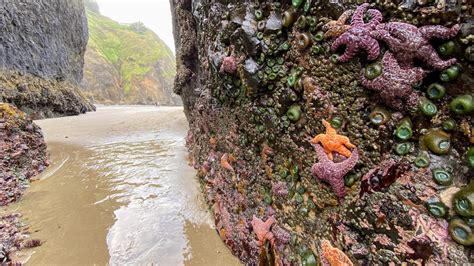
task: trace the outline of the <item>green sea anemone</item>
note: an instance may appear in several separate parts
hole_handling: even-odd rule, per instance
[[[419,168],[425,168],[429,166],[430,162],[429,156],[425,153],[423,152],[417,156],[414,161],[415,166]]]
[[[411,118],[405,117],[407,118],[402,119],[399,124],[395,131],[395,136],[401,140],[407,140],[411,138],[413,134],[412,127],[412,123],[410,119]]]
[[[434,216],[434,217],[441,218],[446,216],[448,211],[447,208],[447,206],[441,202],[430,202],[432,203],[427,203],[426,206],[427,210],[431,213],[430,214]]]
[[[299,120],[301,116],[301,107],[298,105],[292,105],[288,110],[286,114],[289,120],[295,122]]]
[[[288,28],[289,27],[296,21],[296,13],[292,10],[288,10],[284,12],[282,20],[282,24],[283,26]]]
[[[449,106],[450,106],[450,110],[459,115],[466,114],[471,112],[474,111],[474,99],[472,95],[465,94],[467,95],[461,95],[452,100]]]
[[[255,16],[256,20],[260,20],[263,19],[263,11],[259,9],[255,10]]]
[[[460,244],[465,246],[469,246],[474,244],[474,237],[473,232],[470,226],[467,225],[462,219],[458,218],[455,218],[451,220],[449,224],[448,231],[451,236],[453,240]]]
[[[466,217],[473,217],[474,215],[474,183],[471,183],[456,193],[453,198],[453,208],[456,212],[458,214],[461,216]]]
[[[457,78],[459,76],[460,70],[459,66],[451,66],[443,71],[440,75],[440,80],[444,82],[448,82],[453,80]]]
[[[437,112],[438,110],[435,104],[429,100],[425,98],[422,98],[419,103],[418,107],[420,112],[427,116],[434,116]]]
[[[449,41],[439,46],[438,51],[440,55],[444,56],[448,56],[453,54],[455,50],[455,44],[453,41]]]
[[[370,113],[369,118],[372,123],[376,125],[382,125],[388,122],[391,118],[391,112],[384,108],[380,107],[375,107],[373,111]]]
[[[292,0],[292,6],[295,8],[299,8],[302,4],[304,0]]]
[[[355,184],[355,183],[358,179],[358,176],[355,174],[349,174],[344,177],[344,183],[346,187],[350,187]]]
[[[447,186],[452,185],[453,181],[453,177],[452,176],[449,172],[442,168],[434,168],[432,171],[432,175],[435,182],[440,185],[445,186]]]
[[[408,154],[412,148],[412,144],[408,142],[403,142],[395,145],[394,150],[396,154],[402,156]]]
[[[429,99],[436,100],[443,98],[446,92],[446,88],[438,83],[434,83],[429,86],[428,87],[426,93]]]
[[[474,147],[470,147],[467,152],[466,154],[466,158],[468,165],[472,168],[474,168]]]
[[[432,152],[438,155],[444,155],[449,153],[451,147],[450,138],[449,134],[448,134],[442,130],[438,129],[434,129],[436,130],[430,130],[427,134],[422,137],[423,144]]]
[[[450,131],[455,129],[456,127],[456,121],[453,119],[448,119],[444,121],[443,120],[442,127],[445,131]]]
[[[381,75],[383,70],[383,68],[381,64],[377,62],[369,65],[365,68],[365,77],[370,80],[374,79]]]
[[[330,120],[330,122],[331,126],[337,129],[341,127],[343,122],[342,120],[343,119],[339,117],[335,117]]]
[[[301,260],[301,265],[306,266],[315,266],[319,265],[317,261],[316,257],[311,250],[307,249],[305,251],[301,252],[300,256]]]
[[[298,47],[302,50],[303,50],[309,47],[312,43],[311,37],[309,33],[300,33],[297,37],[297,41]]]
[[[324,32],[320,31],[319,32],[318,31],[314,37],[315,40],[319,42],[320,41],[324,39]]]

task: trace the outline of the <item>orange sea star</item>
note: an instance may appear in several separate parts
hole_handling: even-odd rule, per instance
[[[351,156],[351,151],[347,148],[355,148],[355,145],[351,143],[348,137],[340,135],[338,135],[336,131],[327,121],[323,119],[322,122],[326,129],[326,134],[319,134],[312,139],[311,142],[313,144],[321,143],[329,159],[333,160],[332,152],[337,152],[342,155],[348,158]]]
[[[336,20],[334,20],[330,21],[323,26],[323,30],[325,30],[324,37],[327,38],[334,38],[339,36],[351,28],[351,26],[345,24],[346,22],[350,17],[352,13],[352,10],[347,10]]]
[[[327,261],[330,266],[352,266],[353,264],[346,254],[337,248],[333,247],[328,240],[322,240],[321,243],[322,253],[322,257]]]
[[[275,220],[274,216],[269,217],[265,222],[254,215],[252,220],[251,222],[253,229],[253,230],[257,236],[257,245],[259,246],[263,246],[266,240],[269,240],[272,245],[274,244],[274,236],[270,229],[273,224]]]

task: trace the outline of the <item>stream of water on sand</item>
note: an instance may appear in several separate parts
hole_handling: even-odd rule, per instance
[[[204,202],[194,170],[187,165],[184,141],[187,125],[182,108],[166,107],[100,107],[97,112],[79,116],[36,121],[42,127],[50,154],[51,166],[35,180],[19,202],[11,206],[11,210],[21,212],[33,237],[44,241],[43,245],[32,250],[22,252],[19,257],[31,265],[104,265],[108,263],[115,265],[133,264],[178,265],[239,265],[238,261],[224,245],[212,227],[212,219]]]

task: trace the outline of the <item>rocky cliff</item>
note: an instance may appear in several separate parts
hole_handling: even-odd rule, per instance
[[[174,89],[182,97],[190,126],[187,142],[192,163],[196,169],[209,205],[213,211],[217,230],[222,239],[243,262],[250,265],[368,265],[440,263],[472,263],[474,200],[473,170],[474,164],[474,139],[473,30],[472,5],[467,1],[379,1],[369,4],[351,4],[347,1],[286,0],[282,1],[171,0],[177,51],[177,72]]]
[[[156,34],[147,28],[141,23],[126,25],[120,24],[100,14],[96,7],[87,11],[90,37],[85,58],[85,76],[81,86],[88,97],[97,103],[114,104],[152,104],[175,105],[181,102],[178,96],[174,95],[172,89],[172,84],[175,72],[175,62],[173,53]]]
[[[82,0],[62,1],[58,0],[40,1],[20,0],[22,1],[0,1],[0,75],[3,81],[0,85],[0,101],[12,103],[24,110],[35,111],[39,116],[71,114],[77,114],[94,109],[82,95],[75,86],[82,80],[83,72],[84,55],[88,34],[84,8]],[[29,94],[36,90],[37,79],[51,82],[40,88],[41,100],[35,96]],[[61,89],[68,85],[68,89]]]

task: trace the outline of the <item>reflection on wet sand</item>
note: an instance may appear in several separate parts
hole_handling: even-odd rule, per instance
[[[52,166],[35,181],[22,200],[12,207],[23,213],[34,237],[45,241],[43,245],[35,250],[28,262],[33,265],[42,264],[109,264],[118,265],[128,264],[189,265],[240,265],[223,244],[213,228],[211,218],[203,201],[193,169],[187,165],[184,141],[186,122],[181,108],[131,107],[107,107],[83,116],[38,121],[44,132],[51,156]]]

